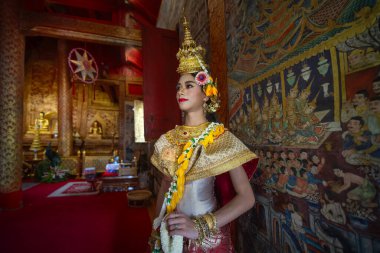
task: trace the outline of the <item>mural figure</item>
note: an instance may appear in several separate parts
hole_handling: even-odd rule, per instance
[[[291,203],[289,203],[287,207],[286,214],[286,215],[291,217],[287,217],[287,220],[290,220],[290,228],[298,234],[304,234],[303,224],[303,220],[301,215],[297,212],[296,211],[293,204]]]
[[[253,111],[254,125],[254,129],[255,133],[259,133],[261,132],[262,122],[262,115],[259,104],[257,101],[254,102]]]
[[[307,168],[309,163],[309,157],[308,153],[305,149],[301,149],[300,151],[300,155],[299,157],[302,163],[303,167],[303,168]]]
[[[303,111],[298,111],[297,114],[296,127],[297,127],[296,131],[297,137],[297,143],[318,143],[319,139],[325,132],[325,128],[324,124],[320,123],[320,119],[316,116],[314,112],[317,107],[316,102],[318,95],[318,93],[315,98],[310,102],[308,102],[301,110]]]
[[[320,199],[321,205],[322,203],[322,207],[320,210],[322,215],[327,219],[333,222],[340,224],[346,224],[346,216],[341,204],[342,203],[337,202],[333,199],[328,197],[327,193],[325,193],[323,198]]]
[[[301,113],[304,111],[304,107],[307,105],[308,99],[311,94],[311,82],[306,88],[302,90],[299,96],[295,99],[295,103],[296,111],[297,113]]]
[[[281,142],[283,138],[282,129],[283,125],[282,123],[283,119],[282,106],[279,102],[277,95],[274,95],[272,99],[272,103],[270,108],[271,114],[270,112],[271,118],[271,131],[269,136],[269,140],[273,143],[279,143]]]
[[[309,170],[309,167],[307,167],[308,171],[307,173],[308,175],[308,179],[309,183],[316,184],[323,184],[323,186],[327,186],[327,185],[326,181],[316,178],[315,176],[319,174],[325,164],[326,161],[324,157],[320,158],[319,157],[318,155],[313,155],[311,158],[312,164]]]
[[[271,124],[270,120],[271,114],[270,105],[269,107],[270,102],[266,96],[264,96],[264,100],[262,112],[262,129],[261,133],[264,140],[268,140],[269,133],[271,128]]]
[[[342,154],[345,159],[347,163],[355,165],[370,164],[379,164],[380,160],[380,148],[378,145],[374,145],[371,140],[373,134],[368,130],[366,130],[365,123],[364,119],[360,116],[354,116],[348,121],[347,126],[347,130],[342,134],[343,140],[343,149]]]
[[[369,95],[367,90],[360,90],[355,93],[355,94],[352,100],[352,102],[350,101],[345,102],[342,107],[341,120],[345,123],[349,121],[352,117],[358,116],[362,117],[365,122],[367,122],[369,107]]]
[[[376,95],[380,95],[380,72],[379,72],[376,77],[373,81],[372,84],[372,88],[374,92]]]
[[[372,134],[371,140],[374,145],[380,145],[380,96],[377,96],[370,99],[369,107],[368,122],[368,128],[369,130]]]
[[[288,133],[292,135],[294,134],[294,130],[296,129],[295,123],[296,125],[296,99],[298,95],[298,81],[295,86],[292,88],[290,90],[289,94],[287,98],[287,108],[286,112],[287,118],[287,125]]]
[[[373,202],[376,195],[377,191],[374,185],[366,178],[364,178],[349,172],[345,172],[338,168],[334,168],[334,174],[338,177],[343,178],[343,185],[335,187],[333,190],[338,193],[345,191],[350,188],[353,183],[358,186],[351,190],[347,193],[347,197],[352,200],[357,201],[364,207],[377,207],[377,204]]]
[[[292,238],[295,245],[295,251],[291,252],[312,252],[318,250],[317,252],[324,252],[323,248],[322,248],[325,244],[325,242],[319,238],[317,234],[316,234],[304,223],[304,219],[301,213],[295,209],[293,203],[288,203],[283,218],[284,223],[283,227],[286,233]],[[313,249],[313,251],[309,250]]]

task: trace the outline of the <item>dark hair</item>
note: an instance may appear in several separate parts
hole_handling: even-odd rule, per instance
[[[374,97],[373,97],[369,100],[372,101],[380,101],[380,96],[376,96]]]
[[[219,122],[217,116],[217,114],[215,113],[206,113],[206,118],[209,122],[213,122],[217,123]]]
[[[368,98],[369,96],[369,94],[367,90],[365,90],[363,89],[358,91],[354,94],[361,94]]]
[[[352,116],[350,120],[354,120],[359,121],[361,126],[365,125],[364,124],[364,121],[362,117],[360,116],[354,116],[353,118]]]

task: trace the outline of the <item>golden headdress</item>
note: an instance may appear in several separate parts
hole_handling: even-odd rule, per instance
[[[311,87],[314,80],[314,79],[308,84],[307,85],[301,92],[302,93],[304,93],[310,95],[311,91]]]
[[[308,103],[310,107],[311,106],[315,108],[317,107],[317,99],[319,95],[320,91],[320,89],[315,96],[312,100],[313,101],[311,101]]]
[[[191,35],[189,25],[185,17],[183,17],[184,39],[182,46],[179,50],[177,54],[177,58],[179,61],[179,66],[176,71],[180,74],[184,74],[188,73],[191,74],[196,73],[195,80],[198,85],[202,86],[203,92],[210,98],[208,102],[204,104],[204,109],[209,113],[214,113],[219,109],[220,105],[220,101],[218,92],[217,87],[217,81],[212,78],[208,71],[204,60],[205,50],[202,46],[197,46]]]
[[[183,18],[184,38],[182,45],[177,54],[177,58],[179,61],[179,66],[176,71],[180,74],[189,73],[196,73],[200,71],[206,71],[206,65],[204,61],[205,50],[202,46],[197,46],[195,42],[192,37],[189,26],[189,24],[184,16]]]
[[[296,91],[297,91],[298,94],[298,92],[299,78],[298,76],[298,78],[295,85],[289,90]]]

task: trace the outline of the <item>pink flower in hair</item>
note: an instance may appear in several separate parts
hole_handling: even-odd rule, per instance
[[[201,86],[204,86],[207,82],[208,84],[209,79],[209,75],[205,72],[204,71],[200,71],[200,73],[199,71],[195,77],[196,83]]]

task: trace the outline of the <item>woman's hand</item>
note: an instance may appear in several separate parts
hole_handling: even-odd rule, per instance
[[[169,232],[170,236],[176,235],[180,235],[190,239],[197,239],[198,237],[198,233],[196,229],[195,230],[194,222],[186,215],[182,213],[176,212],[172,212],[174,213],[169,214],[166,219]]]

